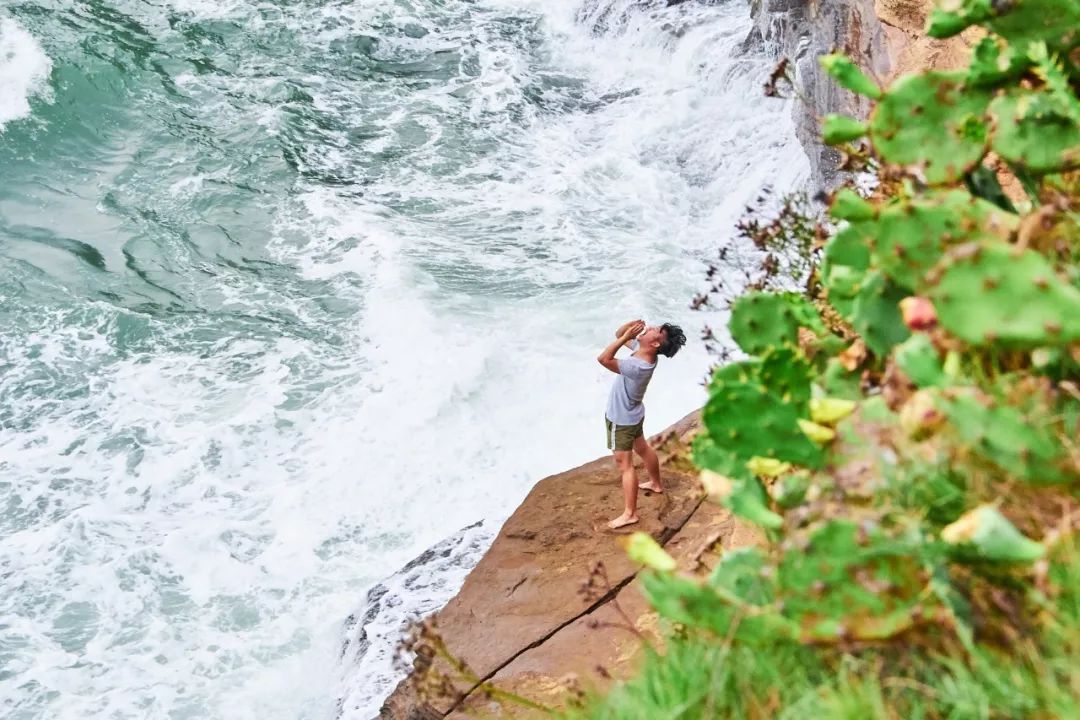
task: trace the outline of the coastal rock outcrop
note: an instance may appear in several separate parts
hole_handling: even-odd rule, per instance
[[[637,634],[652,635],[656,622],[635,580],[638,568],[627,558],[616,534],[606,530],[605,522],[620,510],[619,477],[609,457],[603,457],[570,471],[541,480],[502,529],[491,548],[467,578],[460,592],[434,617],[440,637],[454,657],[466,663],[476,680],[469,681],[444,666],[446,673],[457,678],[453,688],[439,694],[421,693],[411,678],[402,682],[386,701],[380,715],[388,720],[423,720],[446,717],[463,717],[467,710],[484,710],[490,700],[477,691],[480,680],[547,705],[565,702],[570,687],[600,687],[629,673],[642,642]],[[662,476],[668,491],[639,498],[640,524],[628,529],[649,532],[689,571],[705,560],[706,549],[751,543],[753,534],[723,509],[704,501],[696,473],[686,458],[690,441],[699,424],[696,412],[651,440],[663,459]],[[594,579],[592,592],[581,593],[591,575]]]
[[[743,45],[748,48],[763,49],[778,58],[787,58],[791,64],[804,101],[795,102],[796,133],[809,158],[814,187],[829,188],[837,184],[839,153],[821,143],[819,121],[826,113],[840,113],[865,118],[870,108],[867,100],[838,86],[820,68],[817,57],[835,51],[845,52],[873,77],[884,84],[904,73],[915,70],[958,68],[964,64],[971,46],[978,37],[975,29],[945,41],[926,37],[925,26],[934,0],[750,0],[754,24]]]

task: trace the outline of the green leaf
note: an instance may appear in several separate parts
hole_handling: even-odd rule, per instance
[[[964,16],[934,8],[930,16],[927,34],[934,38],[947,38],[958,34],[971,25],[973,21]]]
[[[876,99],[881,98],[882,92],[878,84],[865,75],[848,57],[842,54],[831,54],[819,57],[819,62],[826,72],[836,80],[842,86],[861,95]]]
[[[822,131],[823,141],[828,145],[836,145],[854,140],[865,135],[868,129],[865,124],[851,117],[835,114],[825,115],[822,125]]]
[[[894,353],[897,365],[918,387],[929,387],[946,385],[948,379],[943,371],[938,352],[929,336],[924,333],[916,333],[903,343],[897,346]]]
[[[877,210],[874,205],[865,200],[850,188],[840,188],[834,196],[829,211],[831,216],[837,219],[853,221],[872,220],[877,214]]]

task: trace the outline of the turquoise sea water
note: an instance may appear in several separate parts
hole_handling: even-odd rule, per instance
[[[333,718],[336,698],[348,693],[355,718],[370,717],[394,675],[387,662],[345,668],[338,659],[343,622],[371,585],[431,544],[480,518],[498,526],[536,479],[604,453],[600,422],[609,380],[593,359],[619,323],[633,316],[682,322],[692,340],[705,319],[686,308],[702,284],[702,263],[730,238],[733,221],[764,182],[790,188],[805,176],[805,159],[793,140],[788,107],[759,97],[767,60],[738,50],[750,22],[744,3],[664,5],[626,0],[300,0],[0,0],[0,713],[6,718]],[[650,390],[647,430],[656,431],[701,404],[705,352],[695,344],[660,368]]]

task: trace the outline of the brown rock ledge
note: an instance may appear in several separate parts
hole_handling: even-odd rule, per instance
[[[436,616],[437,627],[449,650],[483,680],[490,680],[498,687],[551,706],[565,702],[568,679],[584,687],[600,687],[631,672],[641,641],[626,626],[625,614],[642,634],[653,635],[656,622],[635,582],[636,567],[627,558],[616,537],[634,530],[647,531],[670,551],[684,569],[695,569],[703,551],[719,543],[724,547],[749,544],[754,537],[724,510],[704,502],[694,469],[687,459],[689,443],[699,426],[699,412],[694,412],[651,440],[661,457],[665,494],[642,496],[639,500],[640,523],[622,533],[606,530],[605,522],[621,510],[619,478],[610,457],[603,457],[570,471],[540,480],[504,526],[490,548],[465,581],[461,590]],[[411,678],[402,681],[385,702],[379,716],[386,720],[427,720],[485,713],[487,701],[472,683],[456,686],[465,699],[458,703],[451,697],[421,698]],[[585,600],[579,591],[597,561],[603,563],[612,590],[599,599]],[[513,709],[491,707],[491,711],[505,717]]]

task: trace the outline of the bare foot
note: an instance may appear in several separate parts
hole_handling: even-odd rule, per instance
[[[617,518],[607,523],[607,527],[610,529],[616,529],[637,523],[639,520],[638,516],[634,515],[628,515],[624,513]]]
[[[638,486],[641,489],[650,491],[658,494],[662,494],[664,492],[664,488],[660,485],[652,482],[643,483]]]

